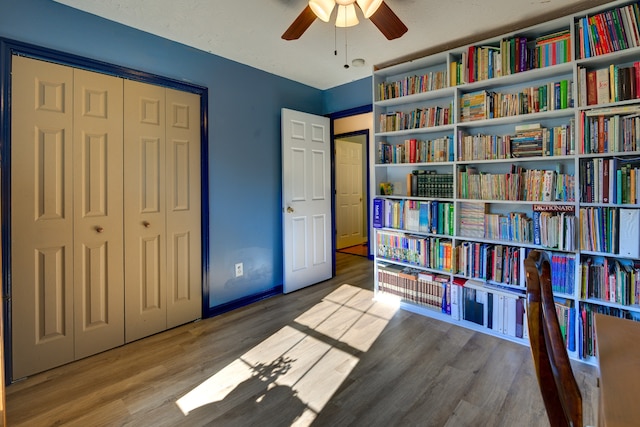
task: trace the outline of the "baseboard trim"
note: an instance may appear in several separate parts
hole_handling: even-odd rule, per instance
[[[279,285],[271,289],[235,300],[213,307],[209,307],[204,317],[207,318],[217,316],[251,304],[283,293],[283,286]]]

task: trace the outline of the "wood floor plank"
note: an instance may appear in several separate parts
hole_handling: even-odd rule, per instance
[[[279,295],[224,314],[173,329],[12,384],[7,389],[7,425],[28,426],[80,425],[85,426],[287,426],[478,426],[548,425],[527,347],[412,313],[373,299],[372,262],[363,257],[337,253],[337,276],[320,284],[286,295]],[[575,369],[585,402],[585,421],[596,425],[597,385],[595,368],[581,364]]]

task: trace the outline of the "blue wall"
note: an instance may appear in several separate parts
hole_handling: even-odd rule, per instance
[[[48,0],[0,0],[0,37],[7,38],[208,87],[209,91],[209,142],[210,256],[211,271],[209,287],[210,307],[218,306],[253,295],[267,292],[282,285],[281,199],[280,110],[284,107],[316,114],[326,114],[322,91],[247,66],[102,19]],[[234,263],[244,261],[244,275],[240,280],[233,278]],[[331,101],[331,108],[346,109],[350,106]]]
[[[324,114],[334,113],[370,105],[372,104],[372,77],[368,77],[353,82],[328,89],[323,92],[323,110]]]

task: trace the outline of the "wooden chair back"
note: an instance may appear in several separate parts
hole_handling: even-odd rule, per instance
[[[550,265],[546,254],[533,249],[525,261],[527,293],[527,318],[529,333],[530,347],[540,389],[551,426],[582,426],[582,397],[573,373],[557,317],[552,290]]]

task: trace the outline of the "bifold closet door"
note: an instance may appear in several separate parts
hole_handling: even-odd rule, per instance
[[[125,81],[125,153],[124,158],[125,196],[125,259],[126,317],[125,334],[127,342],[135,340],[196,319],[201,316],[201,284],[200,141],[200,96],[137,82]]]
[[[167,209],[167,328],[183,324],[201,317],[202,296],[201,263],[201,217],[200,136],[200,96],[190,93],[167,89],[166,93],[167,109],[166,193]]]
[[[73,99],[73,68],[13,56],[12,65],[12,100],[11,195],[12,334],[13,377],[18,378],[74,360],[73,309],[73,185],[72,177]]]
[[[18,378],[51,368],[123,343],[122,206],[122,175],[120,169],[122,150],[122,83],[121,79],[27,58],[14,56],[12,67],[12,177],[11,224],[13,377]]]
[[[123,153],[123,79],[87,71],[74,69],[74,130],[73,167],[74,179],[74,306],[75,358],[79,359],[124,344],[124,273],[123,228],[123,177],[121,168]]]
[[[166,329],[166,270],[165,265],[166,251],[165,166],[166,161],[165,102],[165,88],[132,81],[125,81],[125,99],[124,106],[125,128],[124,162],[123,167],[126,186],[124,194],[126,264],[125,269],[125,340],[129,342]]]

